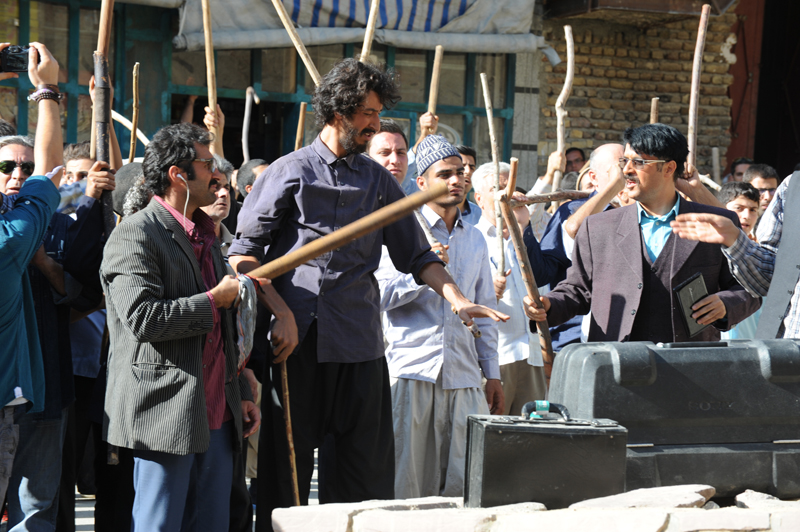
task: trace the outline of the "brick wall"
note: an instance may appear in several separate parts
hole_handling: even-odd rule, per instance
[[[572,93],[567,103],[567,147],[576,146],[589,150],[604,143],[620,141],[622,132],[628,127],[649,123],[651,97],[660,97],[659,121],[677,127],[682,133],[687,134],[692,68],[699,17],[684,18],[671,22],[618,12],[604,12],[605,20],[577,18],[544,21],[544,36],[557,50],[564,61],[555,68],[543,60],[540,80],[541,104],[538,151],[540,173],[544,172],[548,154],[556,149],[556,122],[554,105],[563,86],[566,70],[566,48],[563,25],[572,25],[575,44],[575,75]],[[711,155],[712,147],[719,147],[723,172],[726,167],[725,153],[730,142],[731,106],[728,89],[734,78],[729,74],[730,30],[736,19],[731,7],[726,15],[710,18],[706,40],[698,110],[698,166],[701,172],[710,174],[712,169]]]

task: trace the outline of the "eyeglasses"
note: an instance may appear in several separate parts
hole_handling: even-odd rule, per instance
[[[205,164],[207,169],[213,174],[218,170],[216,159],[212,157],[212,158],[203,159],[201,158],[194,159],[193,162],[200,162]]]
[[[33,174],[35,164],[31,161],[22,162],[18,164],[17,161],[7,160],[5,161],[0,161],[0,173],[11,174],[18,165],[23,173],[29,177]]]
[[[759,189],[755,189],[759,192],[760,195],[769,194],[773,194],[776,190],[776,188],[757,188]]]
[[[619,159],[619,165],[621,169],[624,169],[628,162],[632,162],[631,163],[634,169],[638,170],[642,170],[645,165],[655,163],[661,163],[668,162],[665,160],[648,160],[637,158],[629,159],[623,157]]]

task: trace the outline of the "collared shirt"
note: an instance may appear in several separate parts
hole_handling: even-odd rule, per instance
[[[153,198],[160,203],[185,229],[198,263],[212,308],[214,323],[212,331],[207,334],[202,356],[203,366],[203,380],[208,421],[210,430],[219,429],[225,420],[233,418],[227,406],[224,390],[225,386],[225,354],[224,356],[220,315],[210,291],[217,283],[211,250],[215,237],[213,220],[201,209],[196,209],[191,221],[157,195]]]
[[[398,272],[393,266],[388,254],[384,253],[376,277],[380,286],[384,331],[388,345],[386,352],[390,375],[397,378],[405,378],[435,383],[441,371],[443,389],[476,388],[481,386],[481,369],[486,379],[500,379],[497,349],[497,326],[490,318],[482,318],[474,320],[483,334],[477,340],[452,311],[450,303],[426,286],[417,285],[411,275]],[[496,309],[496,304],[486,245],[480,232],[473,226],[464,222],[459,214],[453,229],[449,234],[444,220],[425,205],[421,210],[435,237],[444,244],[448,245],[449,269],[458,287],[467,298],[476,303]]]
[[[268,168],[245,199],[238,221],[236,238],[230,248],[229,255],[249,255],[263,262],[278,258],[404,197],[396,179],[383,166],[363,155],[351,154],[339,160],[318,136],[312,144],[279,159]],[[432,253],[415,218],[409,215],[383,228],[300,265],[296,269],[273,280],[273,285],[293,312],[301,342],[313,320],[318,320],[317,362],[364,362],[382,357],[383,347],[379,312],[380,296],[374,274],[380,262],[382,245],[386,245],[395,267],[403,273],[412,273],[420,284],[418,273],[425,264],[441,261]]]
[[[532,333],[528,318],[525,314],[523,299],[527,293],[522,277],[520,265],[511,239],[506,239],[504,250],[506,269],[512,271],[506,278],[506,289],[502,297],[497,303],[497,310],[510,316],[509,321],[498,323],[498,344],[499,364],[504,365],[527,359],[530,365],[537,366],[544,366],[539,345],[538,335]],[[490,268],[493,276],[498,274],[499,254],[496,237],[497,229],[483,216],[475,227],[481,232],[486,242],[490,261]]]
[[[670,222],[674,220],[678,213],[680,206],[680,195],[676,194],[677,198],[675,203],[670,211],[664,215],[660,216],[655,216],[649,215],[637,200],[636,204],[639,222],[641,229],[644,243],[648,254],[652,262],[656,261],[667,241],[672,233]]]
[[[734,245],[728,248],[722,247],[723,254],[727,257],[732,274],[747,291],[754,297],[767,295],[772,280],[778,248],[781,242],[785,207],[786,196],[791,177],[790,175],[779,186],[773,199],[763,215],[757,229],[758,243],[752,241],[741,230]],[[783,338],[800,338],[800,279],[790,299],[789,309],[783,320]]]
[[[472,202],[467,200],[465,204],[464,212],[461,212],[461,217],[463,221],[469,223],[474,226],[479,222],[482,217],[482,212],[479,206]]]

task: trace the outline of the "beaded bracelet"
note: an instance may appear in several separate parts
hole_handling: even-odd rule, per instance
[[[49,99],[57,101],[61,101],[63,95],[59,93],[49,89],[40,89],[29,95],[27,99],[30,101],[39,102],[44,99]]]

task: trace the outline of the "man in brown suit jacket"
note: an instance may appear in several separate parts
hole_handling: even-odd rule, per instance
[[[729,329],[760,308],[760,300],[749,295],[734,279],[718,246],[681,239],[671,233],[669,222],[678,214],[699,212],[720,214],[738,223],[735,215],[727,210],[688,201],[678,195],[674,180],[682,175],[688,150],[686,138],[675,128],[661,124],[650,124],[624,133],[625,151],[620,163],[622,172],[616,179],[625,179],[625,189],[636,204],[590,216],[583,223],[577,235],[572,263],[566,278],[542,299],[544,310],[537,311],[539,321],[546,317],[550,326],[563,323],[575,315],[592,312],[588,341],[638,341],[671,342],[690,341],[689,335],[674,288],[697,272],[703,276],[709,295],[693,305],[693,317],[699,324],[712,326],[692,337],[691,341],[715,341],[720,339],[720,331]]]

